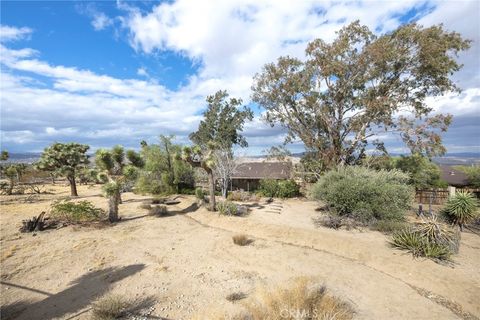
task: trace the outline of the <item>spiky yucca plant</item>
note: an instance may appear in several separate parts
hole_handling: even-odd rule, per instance
[[[442,210],[442,214],[446,220],[454,225],[458,225],[463,232],[463,227],[467,224],[471,222],[477,217],[478,213],[477,208],[478,204],[477,200],[472,193],[459,191],[453,196],[448,199],[444,209]]]

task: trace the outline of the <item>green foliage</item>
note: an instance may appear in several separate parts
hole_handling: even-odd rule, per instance
[[[413,200],[414,192],[413,188],[407,184],[409,179],[408,175],[397,170],[387,171],[383,170],[377,171],[363,167],[357,166],[346,166],[328,172],[311,188],[310,192],[313,199],[325,202],[331,212],[340,216],[347,216],[364,223],[369,223],[379,220],[391,220],[402,221],[406,212],[410,207]]]
[[[97,221],[102,219],[106,216],[104,210],[95,207],[91,202],[87,201],[74,202],[65,200],[63,201],[56,201],[51,205],[51,209],[50,214],[53,218],[69,222],[82,222]]]
[[[98,149],[95,154],[95,163],[98,168],[102,170],[104,170],[111,173],[115,166],[115,164],[112,153],[109,151],[105,149]]]
[[[104,184],[102,188],[103,191],[106,196],[109,197],[116,195],[118,195],[121,189],[121,184],[117,182],[109,182],[105,184]]]
[[[136,152],[133,150],[127,150],[126,155],[126,156],[128,160],[132,166],[138,168],[142,168],[144,165],[145,164],[143,159],[140,154]]]
[[[378,231],[384,233],[390,233],[402,230],[406,228],[407,227],[407,223],[402,221],[388,220],[379,220],[370,224],[370,229]]]
[[[65,176],[70,181],[72,196],[77,196],[76,191],[76,185],[75,178],[77,169],[86,166],[89,162],[88,157],[86,154],[90,146],[76,143],[55,143],[45,149],[36,165],[39,170],[54,172],[59,175]]]
[[[181,151],[181,147],[172,143],[173,137],[160,136],[160,143],[147,145],[143,147],[141,153],[144,163],[142,170],[140,170],[136,185],[136,191],[141,193],[160,194],[169,194],[176,193],[183,189],[193,188],[194,184],[194,173],[192,167],[187,163],[176,157]]]
[[[259,192],[264,196],[268,197],[289,198],[294,197],[299,195],[299,186],[292,180],[283,180],[265,179],[260,181]]]
[[[228,201],[223,201],[219,202],[216,204],[216,208],[219,213],[219,214],[226,215],[238,215],[239,211],[238,206],[234,203],[227,200]]]
[[[478,209],[478,201],[472,193],[459,191],[454,194],[456,195],[449,198],[445,206],[441,212],[442,216],[449,222],[462,228],[467,224],[472,222],[479,216]]]
[[[480,188],[480,165],[476,164],[478,165],[466,166],[455,166],[454,168],[463,172],[467,175],[469,185],[474,188]]]
[[[9,181],[8,188],[6,185],[3,189],[2,187],[2,192],[11,195],[15,186],[20,180],[22,176],[27,170],[27,165],[22,163],[17,163],[19,164],[12,164],[0,165],[0,172],[2,177],[6,177]]]
[[[229,96],[227,92],[221,90],[207,97],[208,109],[203,113],[204,118],[200,123],[197,131],[190,134],[190,139],[204,150],[209,149],[207,144],[212,143],[220,147],[230,149],[233,145],[237,145],[244,147],[248,145],[245,138],[240,133],[243,129],[245,121],[253,119],[253,112],[247,107],[240,108],[242,101],[241,99],[231,98],[227,100]]]
[[[379,36],[357,21],[345,26],[336,33],[335,39],[327,42],[321,39],[315,39],[307,45],[304,60],[285,56],[272,63],[266,64],[254,79],[252,100],[265,110],[265,118],[272,125],[278,124],[287,129],[286,144],[300,138],[307,149],[316,152],[327,167],[333,167],[339,164],[352,164],[363,157],[369,141],[381,151],[383,143],[368,138],[383,132],[393,130],[399,131],[404,142],[412,151],[424,153],[429,156],[443,153],[446,149],[442,146],[441,133],[446,131],[451,121],[451,115],[433,114],[425,99],[430,96],[440,96],[448,92],[454,92],[458,89],[450,76],[462,67],[457,61],[457,53],[469,48],[471,41],[463,39],[459,33],[447,31],[440,25],[425,28],[414,23],[401,25],[396,29]],[[404,116],[398,116],[400,111],[409,113]],[[320,83],[325,89],[319,91]]]
[[[4,150],[2,150],[0,154],[0,161],[5,161],[9,159],[9,155],[8,151]]]
[[[415,154],[408,156],[402,156],[393,160],[395,168],[402,170],[410,175],[410,183],[418,189],[433,188],[431,187],[441,188],[446,187],[449,185],[440,178],[441,172],[439,167],[434,163],[427,158],[419,154]]]
[[[205,194],[202,188],[196,188],[195,191],[195,195],[197,199],[202,201],[205,200]]]
[[[398,248],[409,251],[415,256],[421,256],[443,260],[449,260],[452,254],[458,252],[460,237],[459,233],[451,229],[447,226],[440,222],[435,218],[428,218],[414,225],[395,232],[393,233],[391,244]]]

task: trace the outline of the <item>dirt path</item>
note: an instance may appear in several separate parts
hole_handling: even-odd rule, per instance
[[[218,308],[234,313],[240,306],[227,301],[224,297],[233,292],[251,293],[259,284],[275,285],[297,276],[310,276],[326,284],[333,293],[350,302],[355,307],[357,319],[459,319],[458,313],[436,302],[442,296],[452,299],[467,311],[478,316],[480,312],[476,298],[480,296],[478,267],[480,242],[472,235],[463,235],[461,252],[455,258],[457,264],[454,269],[436,264],[428,260],[414,260],[409,256],[387,247],[384,236],[376,232],[347,232],[314,228],[310,218],[315,215],[315,204],[298,201],[287,201],[276,205],[280,210],[266,211],[271,207],[261,205],[246,217],[222,217],[202,209],[188,213],[193,198],[183,198],[181,204],[169,210],[177,214],[162,218],[149,216],[138,206],[145,197],[126,193],[120,211],[123,221],[114,226],[100,229],[71,227],[40,233],[36,236],[20,234],[16,231],[20,221],[38,211],[47,209],[51,199],[33,203],[6,204],[1,207],[0,242],[2,254],[1,267],[1,301],[3,306],[8,306],[16,319],[90,319],[89,309],[94,298],[110,292],[124,295],[133,299],[150,301],[155,308],[153,316],[174,319],[188,319],[196,313]],[[231,236],[239,231],[255,237],[253,245],[242,247],[233,245]],[[97,196],[99,190],[82,187],[79,192],[98,206],[106,207],[106,199]]]

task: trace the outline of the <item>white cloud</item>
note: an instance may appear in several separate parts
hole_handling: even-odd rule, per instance
[[[98,31],[102,30],[113,24],[113,20],[110,18],[105,14],[101,12],[98,12],[93,14],[93,19],[91,23],[95,30]]]
[[[2,42],[13,41],[22,39],[26,38],[32,33],[32,29],[25,27],[18,28],[16,27],[1,25],[0,28],[0,41]]]
[[[185,85],[175,90],[170,90],[152,79],[145,68],[138,68],[137,75],[143,79],[121,79],[73,67],[56,65],[38,58],[38,51],[28,48],[14,50],[1,46],[2,75],[1,79],[2,129],[2,142],[44,146],[56,139],[70,139],[98,146],[107,146],[117,143],[135,145],[142,139],[153,139],[159,134],[175,133],[181,142],[187,142],[187,134],[195,129],[201,117],[205,96],[226,88],[232,96],[241,97],[248,103],[253,76],[265,63],[274,61],[281,55],[303,57],[306,44],[314,38],[333,39],[335,32],[345,24],[358,19],[372,29],[381,32],[392,30],[400,24],[399,17],[414,7],[421,8],[425,1],[383,1],[349,2],[299,1],[294,4],[290,1],[277,0],[257,1],[251,0],[209,1],[178,0],[173,2],[165,2],[153,7],[150,12],[144,12],[120,1],[119,8],[125,10],[125,17],[117,17],[128,32],[128,40],[135,50],[148,54],[159,54],[167,50],[184,56],[200,66],[198,72],[190,77]],[[437,112],[450,112],[459,118],[477,113],[480,99],[479,85],[478,46],[476,40],[471,51],[460,56],[466,68],[456,78],[465,90],[460,96],[450,95],[428,101]],[[440,2],[420,21],[424,26],[444,22],[446,29],[460,31],[465,37],[478,40],[478,2]],[[246,125],[245,130],[252,152],[258,152],[282,141],[285,131],[279,127],[271,128],[257,119]],[[93,27],[100,30],[110,26],[114,21],[91,5],[79,9],[91,18]],[[20,39],[32,33],[28,27],[13,30],[2,28],[2,39]],[[462,120],[453,125],[469,127],[472,132],[472,125]],[[454,131],[454,137],[461,136],[461,130]]]

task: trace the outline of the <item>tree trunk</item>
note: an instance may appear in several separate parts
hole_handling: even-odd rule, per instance
[[[119,197],[119,193],[115,193],[109,197],[109,209],[108,211],[109,221],[113,223],[114,222],[118,221],[118,211]]]
[[[71,177],[67,177],[68,180],[70,184],[71,192],[71,196],[78,196],[77,190],[75,177],[73,176]]]
[[[124,203],[122,201],[121,193],[119,190],[118,195],[118,203],[120,204]]]
[[[215,199],[215,183],[212,169],[207,171],[209,186],[209,196],[210,194],[209,209],[211,211],[215,211],[216,206]]]
[[[222,179],[222,195],[224,199],[227,199],[228,193],[228,179]]]
[[[9,180],[10,184],[9,182],[9,187],[7,191],[7,195],[12,195],[14,186],[14,178],[10,178]]]

